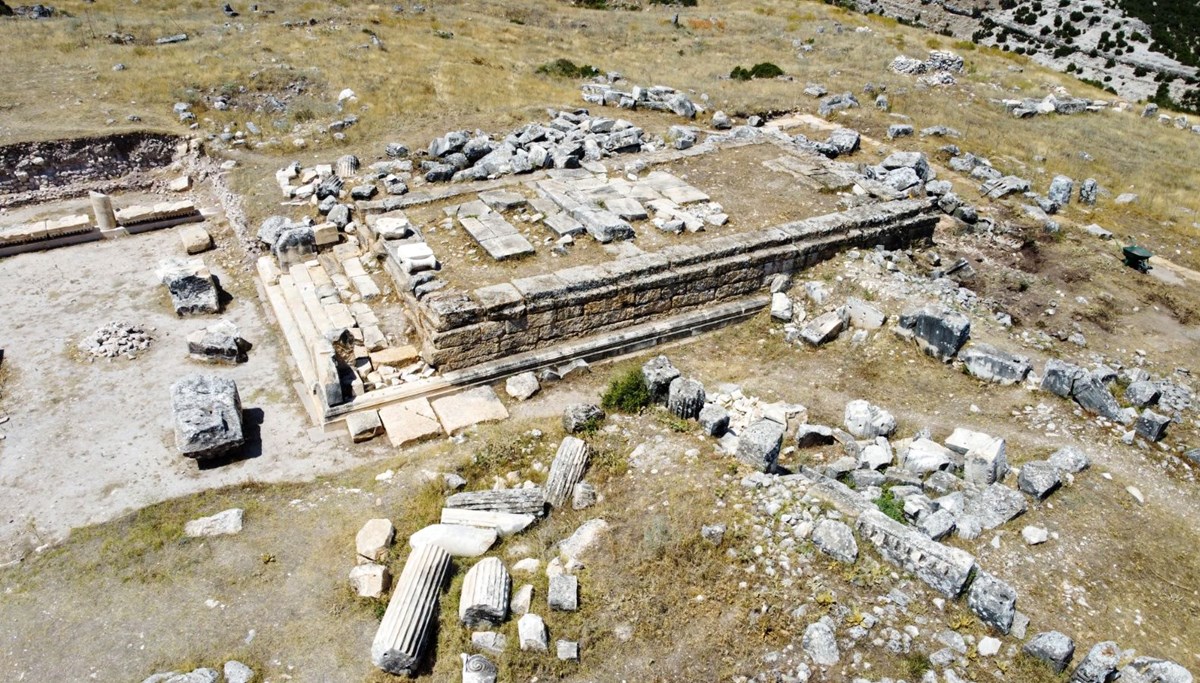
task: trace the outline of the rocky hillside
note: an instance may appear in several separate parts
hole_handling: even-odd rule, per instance
[[[998,4],[979,0],[846,0],[847,6],[857,10],[892,17],[904,23],[923,26],[947,35],[1029,56],[1039,63],[1070,73],[1127,98],[1154,100],[1166,105],[1168,98],[1184,109],[1196,110],[1200,105],[1200,77],[1195,36],[1181,18],[1189,11],[1182,3],[1144,3],[1139,0],[1071,2],[1067,0],[1001,0]]]

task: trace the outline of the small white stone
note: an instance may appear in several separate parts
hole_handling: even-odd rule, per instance
[[[980,640],[977,647],[978,653],[982,656],[988,657],[993,656],[999,652],[1001,645],[1001,641],[995,637],[987,636]]]
[[[1028,525],[1022,531],[1022,537],[1028,545],[1037,545],[1046,542],[1049,536],[1048,531],[1044,528]]]
[[[1143,495],[1139,489],[1133,486],[1127,486],[1126,490],[1136,501],[1140,505],[1145,504],[1145,499]]]

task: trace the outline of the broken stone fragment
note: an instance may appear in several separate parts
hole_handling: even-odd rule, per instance
[[[220,307],[217,285],[210,271],[200,259],[183,260],[179,259],[169,259],[159,264],[158,275],[160,280],[167,287],[176,315],[181,316],[220,312]]]
[[[233,364],[245,362],[250,344],[240,337],[238,329],[231,321],[223,320],[189,334],[186,339],[189,354],[192,358],[203,361]]]

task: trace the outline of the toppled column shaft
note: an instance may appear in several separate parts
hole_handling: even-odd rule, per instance
[[[545,486],[545,502],[555,508],[561,507],[568,502],[575,484],[581,479],[590,457],[590,450],[587,443],[575,437],[567,436],[563,440],[551,465]]]
[[[392,674],[414,676],[435,627],[439,596],[449,568],[450,556],[441,546],[426,544],[413,549],[405,564],[373,642],[371,652],[372,662],[382,670]]]

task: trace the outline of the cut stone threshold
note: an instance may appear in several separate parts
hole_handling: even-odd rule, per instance
[[[748,319],[769,305],[770,296],[753,296],[586,337],[449,372],[441,375],[395,387],[390,387],[365,394],[350,402],[332,407],[325,414],[325,429],[340,427],[346,416],[359,410],[376,409],[392,403],[417,398],[433,398],[483,384],[488,384],[519,373],[560,365],[579,358],[591,363],[607,359],[614,359],[671,342],[685,340]]]

